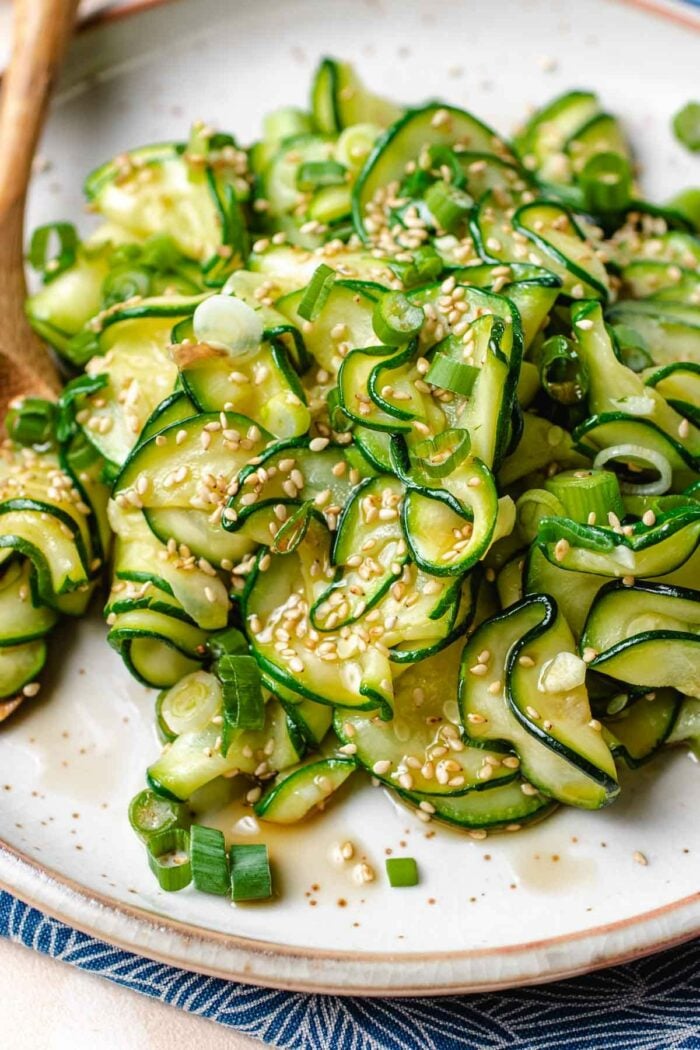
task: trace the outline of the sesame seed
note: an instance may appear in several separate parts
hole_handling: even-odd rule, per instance
[[[469,668],[470,673],[476,676],[485,676],[488,672],[488,667],[484,664],[478,663]]]
[[[642,866],[648,866],[648,859],[643,853],[639,851],[635,851],[633,854],[633,860],[638,864]]]
[[[383,760],[379,760],[372,765],[372,770],[376,775],[381,776],[386,774],[390,770],[391,766],[390,760],[385,759]]]
[[[22,693],[25,697],[29,698],[37,695],[41,688],[40,683],[36,682],[25,684],[25,686],[22,689]]]
[[[642,517],[642,523],[648,527],[653,526],[656,522],[656,516],[653,510],[649,509],[650,510],[645,511]]]
[[[563,561],[569,552],[570,548],[570,544],[565,538],[561,538],[556,544],[554,550],[555,559],[560,562]]]
[[[678,425],[678,434],[682,439],[686,439],[689,435],[690,431],[689,425],[689,421],[684,418]]]
[[[527,668],[531,668],[535,665],[535,661],[531,657],[526,654],[522,654],[518,659],[519,665]]]
[[[538,789],[531,784],[527,782],[523,782],[521,785],[521,790],[524,795],[532,797],[539,794]]]
[[[311,440],[309,444],[310,450],[314,452],[321,452],[329,445],[329,438],[323,437],[316,437]]]
[[[596,659],[598,654],[597,650],[591,647],[585,647],[582,654],[582,658],[584,662],[589,663]]]
[[[530,718],[537,720],[539,720],[541,717],[540,713],[533,707],[528,704],[525,709]]]
[[[357,745],[353,743],[349,743],[344,745],[343,745],[338,749],[340,753],[346,755],[351,756],[357,753]]]
[[[355,866],[353,870],[353,879],[359,884],[369,883],[375,880],[375,873],[372,867],[366,863],[362,863]]]

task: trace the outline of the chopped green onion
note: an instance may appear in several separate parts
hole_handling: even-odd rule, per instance
[[[256,660],[248,655],[225,655],[218,660],[216,667],[217,673],[222,686],[223,704],[222,753],[227,754],[232,742],[234,731],[241,729],[261,730],[264,726],[265,716],[260,671]]]
[[[312,516],[313,505],[311,501],[306,501],[294,511],[278,529],[272,542],[270,549],[274,552],[282,555],[292,553],[304,539]]]
[[[677,140],[690,151],[697,152],[700,148],[700,102],[690,101],[676,113],[673,119],[673,129]]]
[[[112,269],[103,282],[102,291],[104,306],[108,307],[132,298],[136,296],[147,297],[151,292],[152,283],[149,271],[126,264],[118,268]]]
[[[192,319],[194,334],[197,342],[206,344],[214,348],[223,349],[234,355],[240,355],[257,349],[262,340],[263,332],[263,322],[259,313],[242,300],[230,295],[216,294],[206,299],[196,307]]]
[[[156,703],[156,713],[158,725],[166,740],[171,740],[184,733],[203,731],[221,710],[222,694],[220,683],[214,675],[203,671],[196,671],[182,677],[175,685],[160,693]]]
[[[157,878],[162,889],[169,892],[178,891],[190,884],[192,875],[189,851],[189,831],[179,827],[173,827],[166,830],[153,834],[146,843],[150,868]]]
[[[532,488],[523,493],[516,502],[516,519],[518,528],[523,538],[527,543],[531,543],[537,535],[541,519],[545,517],[566,517],[565,510],[563,505],[554,494],[544,489]]]
[[[402,282],[405,288],[413,288],[434,282],[444,270],[444,263],[442,258],[431,245],[425,245],[415,250],[411,264],[392,261],[388,263],[389,267]]]
[[[45,445],[54,439],[57,409],[55,404],[44,399],[33,397],[27,397],[15,408],[10,409],[7,414],[6,423],[7,433],[12,440],[24,446]]]
[[[203,892],[227,897],[230,887],[230,879],[224,835],[220,830],[195,824],[190,828],[190,858],[192,873],[192,880],[196,888]]]
[[[621,444],[602,449],[596,456],[593,463],[594,469],[600,469],[608,463],[616,461],[622,464],[632,464],[643,469],[650,469],[658,474],[657,479],[649,482],[639,483],[623,480],[619,481],[621,493],[632,495],[662,495],[670,489],[673,479],[672,468],[666,456],[646,446],[631,444]]]
[[[60,222],[43,225],[34,230],[31,240],[28,255],[28,260],[33,269],[42,274],[45,282],[49,282],[65,270],[72,266],[75,262],[78,244],[78,236],[75,228],[71,223]],[[50,254],[51,246],[54,239],[58,239],[58,244],[54,253]]]
[[[439,227],[449,233],[455,232],[468,214],[473,204],[472,198],[463,190],[451,183],[441,180],[429,187],[425,194],[425,202]]]
[[[595,214],[605,214],[621,212],[629,205],[632,197],[632,173],[629,161],[620,154],[612,152],[597,153],[589,159],[579,176],[579,181],[583,190],[587,208]]]
[[[396,888],[412,887],[418,885],[419,881],[418,869],[417,864],[415,859],[411,857],[402,857],[400,858],[387,858],[385,862],[386,870],[391,887]]]
[[[333,160],[311,161],[301,164],[298,169],[296,179],[297,188],[302,191],[313,191],[322,187],[342,185],[346,182],[347,170],[343,165]]]
[[[614,513],[619,520],[625,517],[625,511],[617,478],[614,473],[604,470],[571,470],[560,473],[545,481],[545,488],[560,501],[564,508],[566,516],[579,523],[607,525],[609,512]]]
[[[696,231],[700,232],[700,188],[688,188],[675,195],[667,204],[667,208],[677,213],[694,227]]]
[[[267,846],[263,844],[243,844],[232,846],[230,852],[231,887],[232,898],[235,902],[266,899],[272,895],[272,885]]]
[[[414,445],[410,452],[411,458],[417,465],[421,471],[431,478],[441,478],[448,475],[469,455],[471,444],[470,436],[467,430],[458,428],[452,428],[441,433],[432,438],[428,438]]]
[[[216,660],[225,655],[234,655],[248,652],[248,644],[244,634],[237,627],[230,627],[211,635],[207,642],[207,648],[210,655]]]
[[[282,107],[267,113],[263,119],[263,134],[266,142],[277,144],[288,138],[303,134],[307,134],[312,131],[312,122],[309,114],[294,107]]]
[[[628,367],[637,374],[653,364],[653,360],[649,352],[646,340],[638,331],[627,325],[620,324],[612,326],[612,334],[619,358]]]
[[[334,154],[337,160],[347,168],[356,171],[361,169],[372,150],[376,140],[382,132],[381,127],[368,123],[351,125],[343,130],[340,134],[334,148]]]
[[[183,810],[181,804],[158,796],[152,790],[146,789],[136,795],[131,801],[129,808],[129,820],[132,828],[142,840],[147,841],[154,835],[181,826],[183,818]]]
[[[307,405],[298,395],[287,388],[280,390],[268,398],[261,406],[259,420],[263,425],[280,439],[291,437],[304,433],[308,430],[311,424],[311,416]]]
[[[336,278],[336,271],[325,264],[321,264],[315,270],[301,300],[297,309],[298,315],[305,320],[312,321],[319,315],[331,291]]]
[[[461,396],[469,396],[479,375],[480,369],[475,366],[454,360],[446,354],[438,350],[433,356],[429,370],[425,376],[425,381],[435,386],[455,393]]]
[[[571,341],[563,336],[553,336],[543,344],[539,358],[540,383],[550,398],[564,405],[573,405],[583,400],[588,390],[589,383],[587,370],[584,363],[579,357]]]
[[[403,292],[386,292],[375,304],[372,321],[375,333],[382,343],[389,346],[397,346],[408,342],[416,336],[420,330],[425,316],[422,307],[411,302]]]

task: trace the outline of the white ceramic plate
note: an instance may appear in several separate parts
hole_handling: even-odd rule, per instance
[[[103,939],[183,967],[283,987],[368,994],[408,994],[468,991],[553,979],[642,954],[700,933],[698,770],[683,752],[664,756],[625,782],[621,801],[604,813],[560,812],[540,827],[480,842],[419,822],[369,786],[346,796],[302,829],[264,834],[271,847],[281,897],[270,905],[239,907],[188,890],[170,897],[158,889],[126,819],[126,806],[158,748],[152,724],[152,695],[132,681],[106,643],[98,617],[92,622],[66,626],[52,644],[53,682],[0,732],[0,884],[35,906]],[[30,223],[82,214],[80,182],[85,171],[126,146],[184,135],[191,119],[201,117],[252,138],[265,111],[282,103],[303,103],[314,61],[325,51],[353,59],[372,86],[409,102],[437,94],[470,108],[506,132],[527,107],[568,86],[593,86],[625,120],[644,165],[646,185],[658,197],[698,180],[697,165],[673,143],[668,117],[697,90],[699,38],[688,25],[607,0],[527,2],[343,0],[321,4],[313,0],[196,0],[145,6],[143,12],[88,30],[76,41],[66,79],[58,93],[42,150],[52,166],[36,179],[31,196]],[[361,889],[329,858],[334,844],[349,838],[381,875],[386,851],[417,857],[423,879],[417,888],[391,891],[383,878]],[[647,855],[647,867],[634,862],[635,850]]]

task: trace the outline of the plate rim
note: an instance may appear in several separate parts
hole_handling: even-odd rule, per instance
[[[155,961],[221,979],[303,993],[405,997],[483,993],[562,980],[638,959],[693,940],[700,932],[700,891],[628,918],[535,941],[493,947],[414,952],[384,952],[292,946],[194,926],[182,920],[122,902],[87,887],[0,839],[0,889],[49,917],[108,944]],[[336,984],[313,976],[313,963],[389,967],[396,973],[405,973],[400,982]],[[431,984],[430,968],[460,966],[467,971],[474,962],[523,959],[520,971],[497,979],[497,964],[486,979],[459,979]],[[175,0],[133,0],[125,6],[104,8],[80,24],[77,31],[108,30],[112,25],[170,4]],[[666,19],[700,31],[700,10],[663,0],[613,0],[618,4]],[[309,976],[297,979],[254,970],[254,963],[276,959],[311,964]],[[194,944],[219,949],[231,960],[241,955],[240,963],[225,965],[187,956],[187,949]],[[566,947],[569,954],[544,970],[524,972],[527,961]],[[627,932],[642,933],[644,942],[606,951],[606,939]],[[99,918],[109,914],[122,923],[122,930],[105,930]],[[172,945],[157,946],[170,936],[181,948],[179,956]],[[24,871],[26,885],[14,886],[13,876]],[[154,943],[139,942],[138,933],[153,935]],[[91,918],[85,919],[78,913],[81,906]],[[132,937],[124,931],[133,927]]]
[[[613,0],[613,2],[624,6],[635,7],[639,10],[692,28],[700,32],[700,12],[693,6],[697,0]],[[78,31],[98,27],[143,13],[148,10],[175,2],[175,0],[125,0],[121,6],[109,6],[90,15],[78,26]]]
[[[697,937],[700,927],[700,890],[683,898],[630,917],[583,930],[544,939],[490,948],[455,949],[431,952],[385,952],[313,948],[280,944],[194,926],[178,919],[115,900],[98,891],[87,891],[84,886],[0,839],[0,888],[29,906],[85,934],[122,949],[168,965],[189,969],[212,977],[285,990],[321,994],[413,997],[423,995],[477,994],[561,980],[632,961],[685,943]],[[384,965],[399,969],[425,970],[426,965],[461,964],[465,966],[485,960],[533,958],[536,953],[579,946],[578,962],[575,950],[568,963],[548,970],[498,979],[470,980],[435,986],[428,978],[411,985],[334,985],[309,978],[297,980],[249,972],[246,966],[230,968],[178,957],[149,945],[135,944],[128,938],[103,931],[97,923],[84,922],[70,907],[71,898],[96,908],[98,914],[109,912],[158,936],[166,931],[182,942],[221,947],[229,956],[239,952],[255,961],[272,956],[295,962]],[[609,936],[640,929],[647,924],[660,924],[658,938],[611,954],[594,952],[594,961],[585,961],[587,942],[603,944]],[[34,891],[18,889],[3,874],[3,862],[10,861],[10,867],[26,867],[36,879]],[[40,891],[43,886],[57,888],[67,910],[53,904]],[[692,926],[679,932],[686,911],[690,917]]]

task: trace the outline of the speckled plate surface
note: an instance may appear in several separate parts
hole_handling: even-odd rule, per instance
[[[0,885],[49,913],[115,944],[187,968],[283,987],[369,994],[449,993],[549,980],[642,954],[700,933],[700,828],[696,806],[699,770],[684,753],[667,754],[624,782],[622,800],[603,813],[561,811],[540,827],[478,841],[417,821],[379,790],[354,790],[300,830],[266,832],[280,898],[262,906],[236,907],[188,890],[170,897],[159,890],[126,820],[126,806],[158,748],[152,722],[152,696],[130,678],[106,643],[98,616],[92,621],[64,627],[51,645],[52,682],[0,731]],[[252,138],[266,109],[291,101],[303,103],[313,63],[325,51],[352,58],[372,86],[409,102],[437,94],[471,109],[506,132],[527,107],[569,86],[591,86],[624,118],[642,161],[649,193],[659,198],[697,180],[697,163],[672,142],[668,117],[696,91],[700,39],[688,7],[684,22],[610,0],[466,2],[268,0],[263,4],[247,0],[177,0],[171,4],[145,3],[142,12],[84,31],[74,46],[69,71],[58,93],[41,151],[49,166],[34,180],[30,223],[80,215],[83,172],[125,147],[184,134],[190,119],[201,117]],[[347,839],[381,873],[386,852],[416,856],[423,876],[417,888],[392,891],[382,878],[360,889],[331,858],[334,844]],[[240,814],[233,809],[220,818],[229,831]],[[634,861],[637,850],[647,856],[647,866]]]

